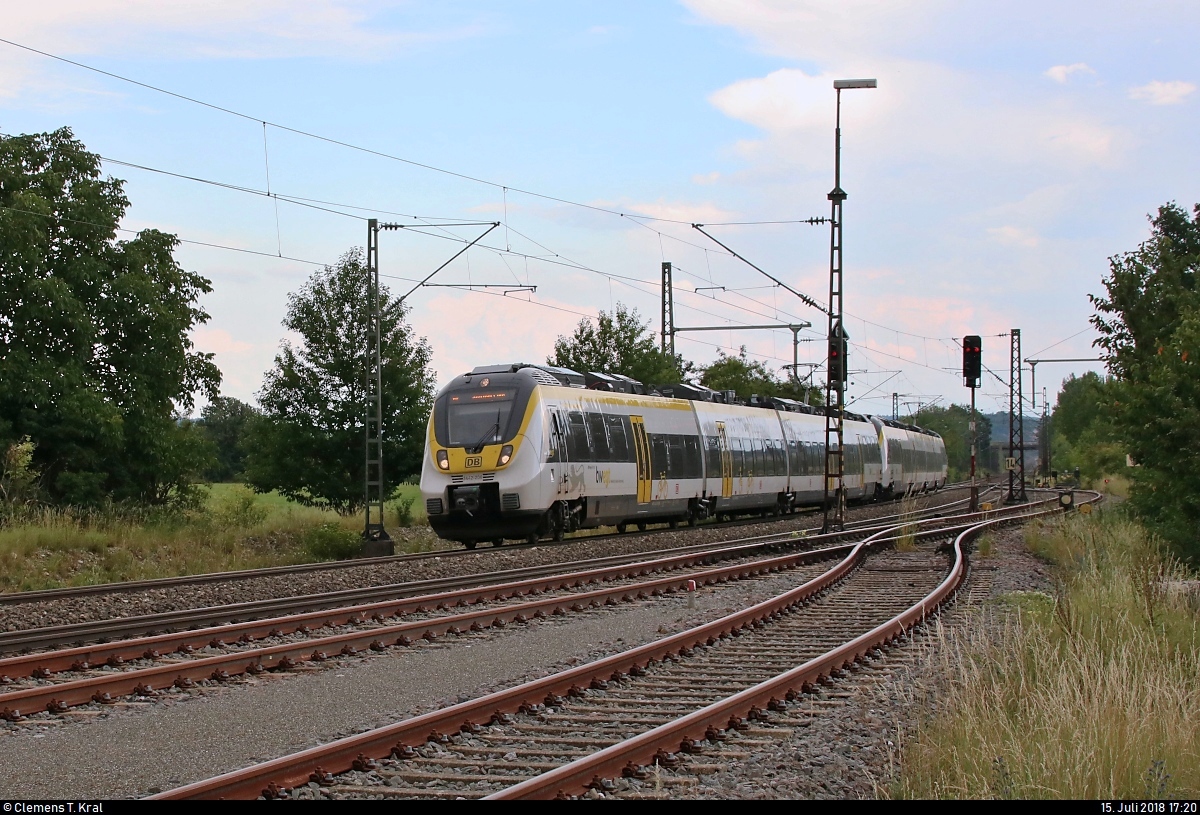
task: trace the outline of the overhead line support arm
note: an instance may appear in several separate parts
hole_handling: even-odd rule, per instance
[[[740,260],[758,271],[766,277],[796,296],[806,304],[829,316],[829,311],[811,298],[792,288],[743,257],[708,233],[703,230],[703,224],[693,223],[692,227],[726,250],[734,257]],[[820,218],[812,218],[804,223],[825,223],[828,219]]]

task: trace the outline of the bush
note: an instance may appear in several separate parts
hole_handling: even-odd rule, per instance
[[[221,526],[227,528],[249,528],[263,523],[269,514],[268,509],[260,504],[252,491],[244,487],[238,487],[219,500],[213,510],[214,520]]]
[[[360,554],[362,545],[362,537],[357,533],[332,522],[324,522],[303,532],[303,542],[306,552],[316,560],[341,560],[353,558]]]
[[[410,497],[398,500],[395,506],[396,518],[396,523],[398,527],[411,527],[414,521],[413,512],[414,498]]]

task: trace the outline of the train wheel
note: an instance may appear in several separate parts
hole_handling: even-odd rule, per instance
[[[533,545],[538,543],[540,538],[539,534],[536,530],[529,532],[525,539],[527,543]]]
[[[504,545],[505,539],[501,537],[502,538],[496,538],[492,540],[492,545],[497,547]]]
[[[549,513],[549,522],[551,529],[552,539],[556,542],[560,542],[564,540],[568,522],[568,511],[564,503],[560,502],[555,504]]]
[[[671,519],[669,522],[669,528],[673,529],[677,529],[679,524],[678,519]]]
[[[472,540],[464,540],[463,543],[464,547],[469,550],[474,550],[476,547],[476,541]]]
[[[616,527],[618,534],[624,534],[627,529],[627,524],[623,522],[617,524]]]
[[[637,525],[639,532],[645,532],[647,528],[647,522],[638,522]]]
[[[695,527],[698,522],[697,511],[693,510],[689,512],[687,519],[687,525],[690,527]]]

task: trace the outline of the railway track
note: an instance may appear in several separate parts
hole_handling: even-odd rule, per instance
[[[985,527],[1054,511],[1026,506],[996,511],[993,521],[910,523],[878,531],[856,544],[840,547],[838,563],[782,595],[714,621],[607,658],[395,724],[154,796],[158,798],[227,797],[549,797],[579,794],[590,788],[604,795],[637,787],[656,764],[669,766],[690,754],[722,759],[722,744],[799,700],[818,683],[835,679],[859,661],[880,658],[884,646],[910,631],[956,591],[967,575],[963,544]],[[886,544],[907,533],[922,541],[911,553],[889,550]]]
[[[666,559],[677,555],[718,557],[739,543],[762,546],[785,544],[794,545],[802,534],[804,545],[811,546],[844,539],[855,532],[884,525],[899,514],[875,519],[863,519],[846,524],[846,532],[811,536],[808,530],[760,535],[738,541],[722,541],[648,552],[452,577],[407,582],[264,600],[260,600],[52,626],[0,633],[0,654],[13,654],[18,652],[117,639],[149,637],[162,632],[219,626],[238,621],[267,619],[284,616],[313,614],[317,611],[351,609],[347,615],[385,613],[378,609],[365,607],[405,597],[415,597],[626,564],[648,558]],[[918,510],[909,517],[916,518],[942,515],[967,503],[963,498]],[[100,658],[81,650],[70,659],[94,664],[107,661],[110,655]],[[335,624],[336,615],[328,620],[312,617],[304,624],[313,625]],[[0,661],[0,676],[18,677]],[[70,597],[69,590],[55,590],[57,598]],[[211,636],[221,638],[228,636],[214,631]],[[169,650],[185,645],[180,641]],[[232,638],[238,639],[246,632],[240,632]],[[147,648],[160,648],[155,644],[147,644]],[[196,645],[195,638],[186,644]]]
[[[715,549],[701,546],[699,552],[672,553],[667,557],[633,563],[595,565],[577,572],[512,580],[482,588],[461,588],[411,597],[170,634],[156,635],[0,659],[0,718],[14,721],[33,711],[57,713],[90,702],[105,704],[127,695],[148,697],[168,687],[188,688],[203,680],[227,681],[238,676],[291,668],[365,650],[375,651],[509,624],[679,591],[691,584],[723,582],[804,567],[847,552],[850,544],[797,551],[798,539],[788,535],[765,536]],[[975,516],[939,519],[938,524],[961,524]],[[824,535],[826,544],[855,533]]]
[[[315,563],[193,575],[20,592],[0,592],[0,606],[161,589],[168,589],[225,582],[236,583],[259,578],[296,576],[325,572],[336,572],[367,567],[419,562],[433,558],[452,559],[477,557],[490,551],[455,548],[434,551],[341,561]],[[732,528],[765,522],[762,516],[721,522],[706,522],[701,528]],[[590,542],[629,539],[629,534],[610,533],[601,535],[569,536],[567,542],[586,540]],[[536,544],[511,543],[502,547],[502,551],[516,551],[553,545],[545,541]],[[968,499],[957,499],[936,506],[923,508],[918,512],[935,512],[942,508],[965,505]],[[665,526],[637,534],[651,536],[669,533],[676,530]],[[790,519],[818,514],[820,510],[804,510],[786,517]],[[954,484],[943,488],[941,493],[962,489],[962,485]],[[847,522],[847,529],[853,524],[871,523],[872,518]],[[994,485],[984,490],[999,490]]]

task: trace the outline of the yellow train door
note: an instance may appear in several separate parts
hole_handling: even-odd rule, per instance
[[[652,488],[652,480],[650,450],[648,439],[641,416],[630,416],[631,427],[633,432],[635,453],[637,468],[637,503],[643,504],[651,502]]]
[[[724,422],[716,422],[716,427],[718,432],[722,480],[721,497],[728,498],[732,496],[732,459]]]

